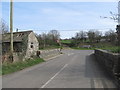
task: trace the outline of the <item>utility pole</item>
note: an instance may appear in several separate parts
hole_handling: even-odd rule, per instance
[[[120,0],[118,3],[118,25],[120,25]]]
[[[118,37],[117,36],[118,40],[118,46],[120,46],[120,0],[118,3],[118,24],[116,28]]]
[[[12,62],[13,60],[13,0],[10,0],[10,56]]]

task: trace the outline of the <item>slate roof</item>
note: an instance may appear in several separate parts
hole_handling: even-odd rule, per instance
[[[13,42],[22,42],[25,37],[26,39],[28,35],[32,32],[34,31],[23,31],[21,32],[13,32]],[[10,42],[10,33],[5,33],[7,34],[3,34],[2,37],[2,42]]]

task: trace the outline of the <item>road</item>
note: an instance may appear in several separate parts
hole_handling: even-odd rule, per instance
[[[114,81],[105,70],[95,59],[93,55],[91,55],[95,52],[91,50],[73,50],[69,49],[71,50],[63,50],[64,54],[58,57],[48,61],[41,64],[36,65],[18,72],[11,74],[3,76],[3,88],[116,88],[116,86],[114,83]]]

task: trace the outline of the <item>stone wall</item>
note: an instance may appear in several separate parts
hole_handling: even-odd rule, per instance
[[[53,49],[49,50],[39,50],[40,54],[39,56],[44,59],[47,59],[55,56],[61,54],[60,50],[58,49]]]
[[[2,56],[2,63],[4,63],[9,62],[7,63],[12,62],[25,61],[25,60],[36,57],[36,56],[40,56],[38,57],[45,59],[43,60],[48,60],[48,59],[56,56],[61,54],[60,50],[58,49],[52,49],[50,50],[40,50],[36,51],[36,53],[33,57],[25,58],[26,57],[22,54],[24,53],[18,52],[20,53],[16,52],[18,53],[13,53],[13,60],[15,61],[10,61],[10,54],[9,53]],[[39,52],[39,55],[37,55],[37,52]]]
[[[116,79],[119,84],[120,84],[120,54],[111,53],[105,50],[102,50],[99,49],[95,50],[95,56],[97,61],[106,68],[107,71],[113,76],[114,76],[115,80]]]
[[[13,56],[13,61],[11,61],[10,57],[10,53],[5,53],[7,54],[2,55],[2,63],[10,63],[14,62],[23,61],[24,57],[23,53],[19,52],[15,53],[14,51]]]

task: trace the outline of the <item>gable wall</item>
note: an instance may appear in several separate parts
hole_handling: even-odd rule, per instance
[[[27,46],[26,57],[24,58],[29,58],[34,55],[36,55],[36,51],[38,51],[39,47],[39,43],[34,33],[32,32],[31,32],[28,37],[28,42]]]

